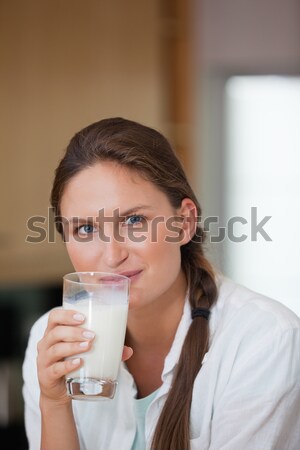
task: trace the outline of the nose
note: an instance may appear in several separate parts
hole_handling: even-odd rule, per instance
[[[103,248],[102,260],[107,269],[114,269],[118,268],[121,264],[127,260],[128,256],[128,250],[125,243],[120,241],[113,237],[109,237],[111,238],[105,244]]]

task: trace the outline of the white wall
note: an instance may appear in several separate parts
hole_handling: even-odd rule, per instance
[[[198,18],[198,32],[199,46],[198,60],[202,68],[209,70],[215,70],[236,67],[244,70],[260,68],[265,69],[271,66],[285,68],[299,65],[300,49],[300,0],[203,0],[199,3]]]
[[[197,188],[204,216],[220,216],[220,226],[225,225],[224,192],[225,177],[224,172],[226,154],[225,113],[223,100],[224,86],[227,78],[232,75],[241,74],[300,74],[300,2],[296,0],[203,0],[199,2],[194,0],[194,24],[195,46],[194,53],[198,82],[198,108],[196,112],[198,125],[195,138],[198,150],[195,155],[197,176]],[[208,245],[209,255],[215,264],[226,273],[226,259],[223,244]]]

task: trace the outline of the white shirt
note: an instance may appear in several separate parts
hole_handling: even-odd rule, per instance
[[[218,299],[212,310],[209,322],[210,330],[210,347],[194,383],[190,419],[190,438],[191,450],[300,450],[300,320],[296,315],[280,303],[253,292],[226,279],[220,282]],[[122,362],[119,377],[119,385],[114,399],[94,402],[73,401],[73,409],[80,440],[81,450],[130,450],[134,440],[136,428],[134,401],[136,390],[133,378]],[[23,366],[25,413],[25,426],[31,450],[40,450],[40,433],[39,388],[36,369],[36,348],[38,340],[43,336],[47,321],[47,313],[37,321],[32,328]],[[175,367],[178,360],[183,342],[191,321],[190,306],[186,301],[181,321],[179,325],[170,351],[166,358],[162,375],[162,385],[147,410],[145,424],[146,443],[149,448],[155,426],[171,384]]]

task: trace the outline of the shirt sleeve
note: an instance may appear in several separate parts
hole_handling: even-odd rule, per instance
[[[300,443],[300,329],[289,329],[284,331],[276,331],[264,342],[257,342],[254,337],[255,346],[251,345],[251,351],[240,360],[234,364],[226,387],[216,403],[211,426],[211,439],[209,450],[299,450]]]
[[[38,382],[36,361],[37,355],[37,343],[42,338],[47,322],[47,316],[44,315],[34,324],[31,330],[26,351],[22,369],[23,375],[23,387],[24,411],[25,428],[29,446],[29,450],[40,450],[41,428],[41,416],[39,406],[40,391]]]

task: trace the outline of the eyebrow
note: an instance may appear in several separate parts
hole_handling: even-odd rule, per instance
[[[121,213],[120,214],[121,217],[125,217],[130,215],[131,214],[135,213],[143,209],[146,210],[153,210],[154,208],[150,205],[137,205],[133,207],[126,210]]]
[[[67,221],[71,224],[77,224],[88,223],[92,223],[94,218],[90,216],[89,216],[85,218],[73,217],[69,218],[71,219],[67,219]]]
[[[139,204],[126,210],[122,212],[121,213],[119,209],[119,217],[126,217],[130,215],[138,212],[141,210],[154,210],[154,208],[150,205],[143,205]],[[69,219],[67,219],[69,223],[73,225],[74,224],[78,225],[79,224],[84,224],[88,223],[93,224],[95,217],[99,217],[99,215],[95,216],[88,216],[84,218],[76,217],[72,217]],[[100,211],[104,211],[101,208],[98,212],[98,215]],[[118,208],[117,207],[114,211],[118,210]]]

